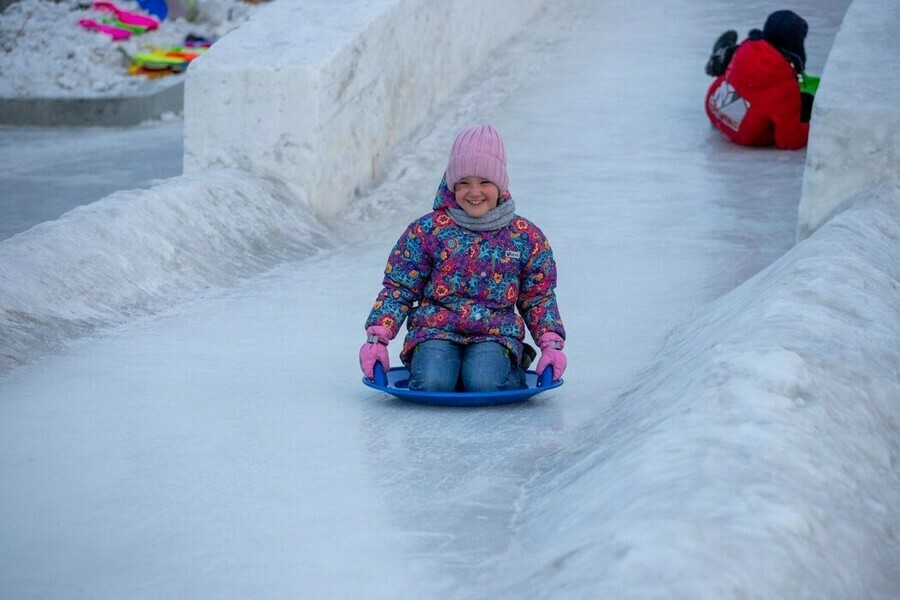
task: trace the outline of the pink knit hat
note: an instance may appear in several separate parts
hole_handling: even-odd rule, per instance
[[[508,190],[508,180],[505,147],[499,132],[487,123],[470,127],[463,130],[458,134],[451,148],[450,157],[445,176],[448,188],[452,191],[459,180],[471,176],[481,177],[494,183],[502,194]]]

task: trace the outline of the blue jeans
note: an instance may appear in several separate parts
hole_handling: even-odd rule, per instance
[[[416,347],[411,363],[409,389],[446,392],[451,391],[486,392],[526,388],[524,371],[512,365],[511,359],[505,347],[495,342],[483,342],[472,344],[460,344],[445,340],[427,340]]]

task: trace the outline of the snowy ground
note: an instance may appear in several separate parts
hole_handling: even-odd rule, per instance
[[[142,283],[194,272],[197,286],[159,317],[122,318],[123,324],[22,368],[0,383],[0,595],[66,598],[252,597],[631,598],[890,598],[898,596],[898,437],[900,388],[897,242],[900,232],[897,210],[848,211],[807,242],[791,248],[805,154],[728,146],[708,127],[702,110],[704,58],[721,29],[757,27],[771,7],[761,2],[732,3],[727,19],[693,3],[567,0],[551,8],[401,148],[383,183],[358,200],[337,229],[312,223],[304,234],[318,241],[318,253],[247,278],[254,257],[268,249],[246,247],[242,284],[223,288],[210,256],[174,253],[168,272],[147,260],[130,275]],[[560,265],[560,301],[569,334],[566,385],[523,406],[463,411],[407,405],[371,392],[360,384],[355,354],[387,252],[408,221],[428,209],[453,133],[464,123],[492,121],[505,136],[516,205],[550,236]],[[140,240],[158,224],[138,211],[126,232],[109,231],[95,220],[149,204],[181,210],[168,226],[184,234],[214,202],[179,202],[188,185],[174,181],[148,190],[123,192],[0,243],[4,260],[64,255],[66,243],[109,247],[109,240]],[[810,19],[810,70],[819,73],[847,2],[807,2],[794,7]],[[119,282],[104,279],[101,263],[92,280],[97,298],[119,294]],[[276,192],[247,186],[264,212],[282,208]],[[242,215],[218,221],[225,237],[255,225]],[[68,227],[97,236],[74,241],[63,233]]]
[[[79,20],[86,19],[99,22],[110,13],[93,9],[88,0],[19,0],[6,9],[0,19],[0,97],[114,97],[170,83],[169,77],[184,77],[178,74],[155,80],[128,74],[129,58],[152,49],[183,45],[187,34],[199,35],[214,40],[226,34],[244,22],[260,5],[237,0],[201,0],[196,3],[199,12],[189,21],[185,14],[175,14],[161,22],[158,29],[120,41],[114,41],[108,36],[84,29],[78,25]],[[116,0],[113,4],[123,10],[145,15],[135,0]]]

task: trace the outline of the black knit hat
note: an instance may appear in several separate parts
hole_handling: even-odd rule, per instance
[[[788,10],[780,10],[769,15],[763,29],[763,39],[779,50],[792,65],[799,74],[805,70],[806,55],[804,45],[804,41],[808,31],[808,24],[804,19],[792,11]]]

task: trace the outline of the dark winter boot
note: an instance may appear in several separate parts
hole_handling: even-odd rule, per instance
[[[520,368],[524,371],[528,369],[528,368],[537,356],[537,352],[532,346],[527,343],[525,343],[523,347],[523,351],[522,356],[520,363]]]
[[[710,57],[706,65],[705,70],[706,74],[713,77],[717,77],[725,73],[727,67],[737,47],[737,32],[733,30],[728,30],[721,35],[715,43]]]

